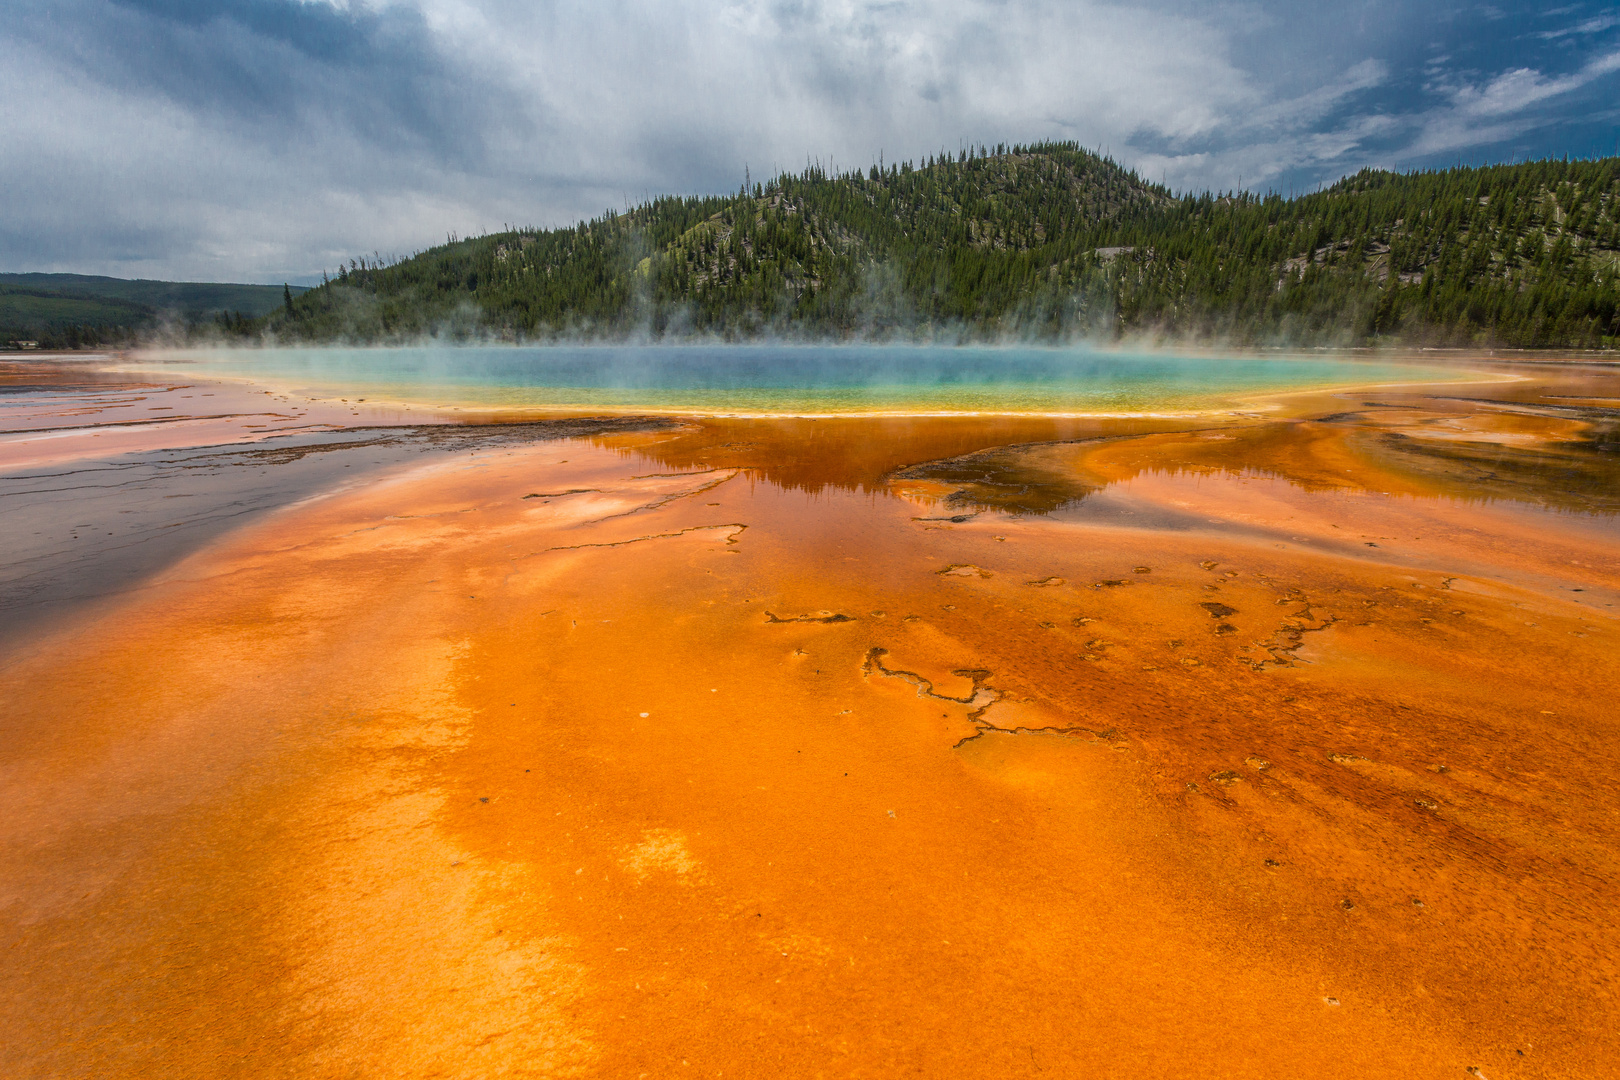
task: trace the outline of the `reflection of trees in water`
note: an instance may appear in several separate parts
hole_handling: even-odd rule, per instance
[[[1176,461],[1149,454],[1133,462],[1111,461],[1105,470],[1086,468],[1090,453],[1138,436],[1108,436],[1052,443],[1002,446],[898,469],[887,475],[890,482],[923,482],[955,489],[935,496],[946,510],[997,511],[1021,515],[1043,515],[1070,508],[1110,485],[1143,474],[1209,474],[1278,479],[1302,490],[1314,492],[1363,489],[1366,485],[1348,474],[1330,475],[1311,452],[1322,429],[1283,421],[1224,433],[1219,442],[1204,442],[1194,430],[1167,434],[1171,442],[1155,439],[1155,451],[1173,445]],[[1511,501],[1576,512],[1604,514],[1620,513],[1620,414],[1615,410],[1584,410],[1579,419],[1590,426],[1578,438],[1523,446],[1494,441],[1483,431],[1476,440],[1425,438],[1421,427],[1395,431],[1371,426],[1364,413],[1339,413],[1317,422],[1356,425],[1348,434],[1348,444],[1366,463],[1440,490],[1445,496],[1469,502]],[[1515,411],[1530,417],[1541,415],[1533,407]],[[1555,419],[1570,419],[1562,410]]]
[[[1086,473],[1079,465],[1075,446],[1106,440],[1091,439],[1065,443],[997,447],[938,461],[928,462],[897,470],[888,476],[891,481],[922,481],[955,486],[956,490],[942,497],[944,506],[954,509],[993,510],[1019,515],[1044,515],[1079,503],[1109,482]]]
[[[1525,502],[1557,509],[1604,514],[1620,513],[1620,409],[1584,403],[1567,403],[1547,399],[1570,396],[1535,394],[1522,399],[1433,396],[1427,400],[1482,407],[1489,416],[1509,416],[1545,424],[1544,437],[1528,446],[1499,441],[1483,430],[1473,439],[1427,437],[1422,423],[1397,431],[1361,432],[1356,437],[1357,448],[1377,463],[1396,472],[1443,485],[1451,496],[1470,501],[1491,502],[1501,500]]]
[[[1076,506],[1108,486],[1144,474],[1220,475],[1278,479],[1309,492],[1372,490],[1483,501],[1507,500],[1581,512],[1620,512],[1620,410],[1573,404],[1422,397],[1407,404],[1366,401],[1358,409],[1300,421],[1269,421],[1028,417],[943,417],[699,418],[680,420],[652,440],[603,433],[596,441],[672,470],[740,469],[756,480],[812,495],[828,490],[935,501],[944,517],[983,511],[1042,516]],[[1496,441],[1488,430],[1426,438],[1428,423],[1467,421],[1482,410],[1512,412],[1531,426],[1538,441],[1528,447]]]
[[[695,420],[667,438],[619,445],[623,452],[640,456],[672,469],[737,468],[782,488],[816,494],[826,489],[892,496],[892,482],[911,470],[978,469],[991,484],[1069,491],[1061,497],[1031,490],[1022,512],[1046,512],[1104,482],[1099,478],[1087,478],[1076,488],[1071,463],[1030,466],[1028,456],[1049,447],[1073,447],[1076,443],[1148,433],[1186,430],[1185,420],[1022,416],[948,417],[903,417],[741,418]],[[983,495],[999,508],[1011,508],[988,487]],[[1022,479],[1011,474],[1034,467],[1037,475]]]
[[[1559,509],[1608,514],[1620,512],[1620,430],[1611,425],[1586,440],[1516,447],[1495,442],[1427,439],[1401,432],[1382,432],[1367,441],[1367,446],[1379,463],[1404,473],[1441,482],[1454,497],[1484,501],[1506,500],[1528,502]]]

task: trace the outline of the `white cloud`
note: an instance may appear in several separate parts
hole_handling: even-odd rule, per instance
[[[1573,74],[1552,78],[1527,68],[1519,68],[1501,74],[1480,87],[1469,86],[1459,87],[1452,94],[1454,108],[1464,115],[1478,117],[1502,116],[1517,113],[1549,99],[1577,90],[1602,76],[1620,69],[1620,52],[1614,52],[1595,59]]]
[[[1620,24],[1620,16],[1612,15],[1604,15],[1587,19],[1573,26],[1550,31],[1540,32],[1535,36],[1544,40],[1553,40],[1574,35],[1588,35],[1602,32]]]
[[[0,257],[17,266],[171,275],[281,277],[334,264],[345,253],[426,246],[445,235],[509,222],[564,223],[661,191],[724,191],[752,172],[802,168],[807,156],[847,168],[981,142],[1069,138],[1122,151],[1135,135],[1195,140],[1268,106],[1263,89],[1229,59],[1226,32],[1190,15],[1096,2],[948,0],[933,4],[852,0],[610,0],[594,5],[445,0],[356,9],[278,0],[230,0],[207,17],[183,18],[149,0],[72,0],[79,12],[28,24],[32,40],[0,38],[0,95],[50,107],[8,111],[0,125],[0,179],[15,213],[38,227],[0,226]],[[109,228],[128,233],[128,244],[107,248]],[[139,46],[120,56],[112,32]],[[276,20],[278,4],[304,20]]]
[[[1417,133],[1403,151],[1407,158],[1492,144],[1514,138],[1542,122],[1534,112],[1535,108],[1584,88],[1603,77],[1620,70],[1620,51],[1598,56],[1573,73],[1553,78],[1527,68],[1512,69],[1478,85],[1463,84],[1447,88],[1448,105],[1430,110],[1416,119]]]
[[[501,223],[563,224],[654,193],[733,190],[748,165],[756,179],[814,158],[846,168],[980,143],[1064,138],[1107,149],[1148,176],[1186,187],[1260,186],[1287,176],[1326,174],[1504,138],[1526,129],[1535,114],[1620,68],[1620,53],[1601,56],[1571,74],[1546,74],[1527,63],[1495,76],[1459,78],[1445,57],[1401,65],[1346,28],[1382,26],[1386,44],[1402,31],[1389,0],[1344,0],[1332,11],[1303,13],[1276,0],[1108,2],[1101,0],[606,0],[591,4],[522,0],[220,0],[205,6],[150,0],[11,0],[0,44],[0,267],[282,281],[364,251],[403,252]],[[1397,84],[1407,100],[1388,107]]]

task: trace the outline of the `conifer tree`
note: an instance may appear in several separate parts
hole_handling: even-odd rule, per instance
[[[804,172],[744,185],[732,196],[651,199],[639,207],[559,230],[521,229],[453,242],[399,262],[354,261],[301,302],[295,332],[309,338],[413,336],[451,324],[464,332],[539,339],[577,332],[606,337],[679,331],[733,337],[770,333],[809,338],[906,335],[1037,339],[1143,332],[1248,343],[1459,344],[1523,347],[1614,347],[1620,337],[1620,159],[1553,161],[1403,174],[1367,170],[1305,196],[1196,192],[1178,195],[1072,143],[971,148],[839,175],[808,162]],[[284,309],[292,322],[291,288],[284,285]]]

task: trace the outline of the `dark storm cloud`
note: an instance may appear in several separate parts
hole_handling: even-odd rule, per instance
[[[847,168],[981,142],[1076,138],[1179,188],[1303,188],[1367,165],[1409,167],[1542,154],[1613,152],[1620,84],[1620,25],[1610,4],[1537,5],[1355,0],[1320,6],[1264,0],[1119,4],[1088,0],[601,0],[593,5],[507,0],[402,0],[375,4],[298,0],[12,0],[0,35],[0,268],[296,281],[361,251],[405,252],[458,232],[510,223],[562,224],[664,191],[717,191],[813,159]]]

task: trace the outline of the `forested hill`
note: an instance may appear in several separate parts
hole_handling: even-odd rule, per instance
[[[1404,174],[1367,170],[1322,191],[1294,198],[1243,194],[1178,196],[1070,143],[979,150],[836,175],[813,168],[722,197],[663,198],[569,228],[515,230],[453,242],[392,264],[354,260],[331,281],[259,321],[226,329],[288,340],[395,340],[428,333],[536,340],[559,336],[672,338],[695,335],[833,338],[1040,339],[1142,333],[1254,343],[1405,343],[1614,348],[1620,330],[1620,159],[1540,162]]]
[[[0,273],[0,349],[21,338],[51,349],[124,345],[165,324],[195,324],[210,321],[232,325],[259,320],[273,308],[284,307],[285,296],[305,291],[297,287],[264,285],[127,279],[60,273]]]

